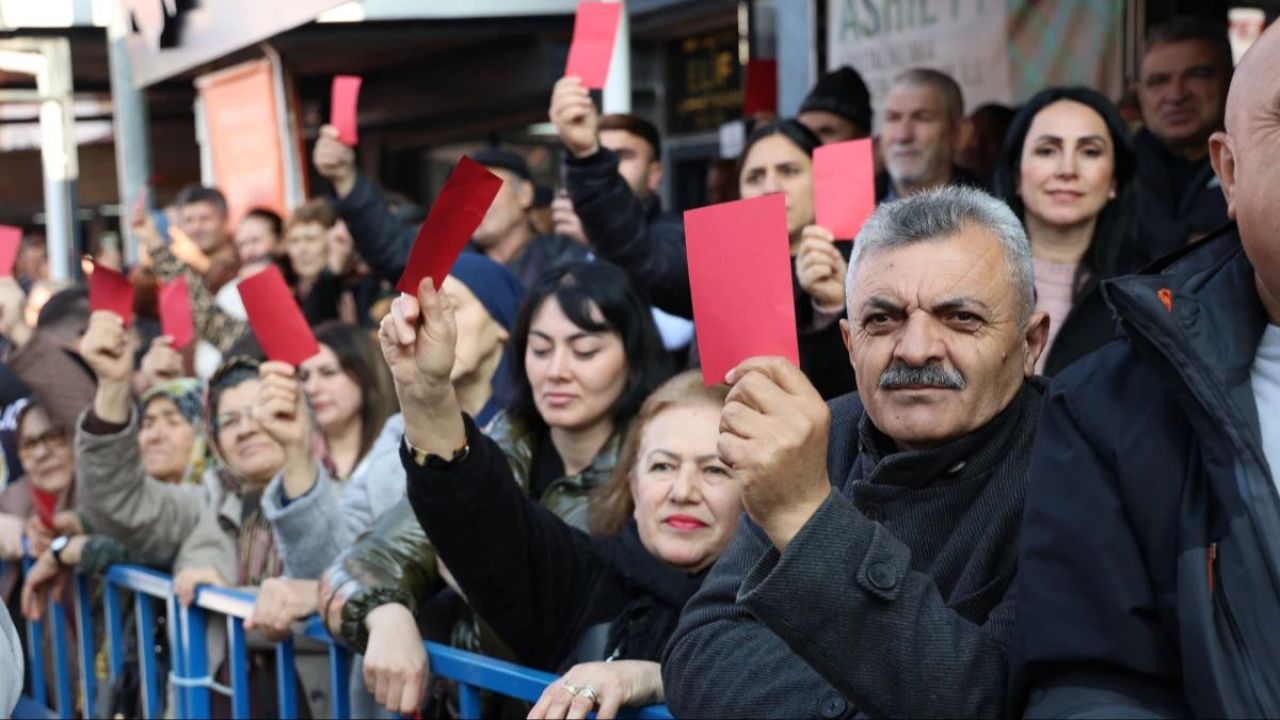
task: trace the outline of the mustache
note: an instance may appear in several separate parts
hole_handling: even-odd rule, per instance
[[[957,390],[965,389],[966,381],[959,371],[947,369],[938,363],[930,363],[922,367],[913,367],[898,359],[882,372],[878,384],[880,389],[895,389],[910,386],[928,385]]]

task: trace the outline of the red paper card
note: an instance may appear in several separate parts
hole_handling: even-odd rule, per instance
[[[195,335],[192,310],[187,282],[184,275],[180,275],[171,282],[162,284],[158,293],[158,305],[162,334],[173,336],[173,348],[182,349],[192,341]]]
[[[0,225],[0,277],[13,276],[13,267],[20,249],[22,234],[21,228],[4,225]]]
[[[277,266],[273,264],[239,282],[237,286],[247,314],[249,323],[258,342],[269,359],[288,363],[296,367],[319,352],[318,344],[292,293],[286,284]]]
[[[432,207],[417,236],[404,271],[397,285],[399,291],[415,296],[423,278],[430,276],[438,290],[461,251],[484,217],[502,185],[502,179],[464,155],[453,171]]]
[[[107,310],[115,313],[123,319],[126,326],[130,325],[133,309],[134,287],[130,281],[118,272],[102,265],[95,265],[89,284],[90,311]]]
[[[725,203],[685,212],[684,217],[694,320],[704,382],[714,385],[723,382],[727,372],[747,358],[777,354],[799,365],[798,344],[789,253],[789,242],[784,195],[774,194],[752,199]]]
[[[340,75],[334,77],[332,82],[330,123],[338,130],[340,142],[350,146],[355,146],[358,142],[357,109],[359,91],[363,80],[359,76],[352,76]]]
[[[30,489],[32,501],[37,515],[50,531],[54,529],[54,517],[58,498],[56,494],[41,490],[32,486]]]
[[[748,61],[745,70],[743,115],[749,117],[761,113],[777,113],[777,62],[773,59],[753,59]]]
[[[838,240],[853,240],[875,208],[875,187],[872,142],[869,138],[819,146],[814,153],[814,196],[816,223],[832,232]]]
[[[602,89],[606,81],[623,7],[622,2],[582,2],[577,7],[573,35],[564,76],[579,76],[588,89]]]

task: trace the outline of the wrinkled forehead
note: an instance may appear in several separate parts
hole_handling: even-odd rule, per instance
[[[1244,132],[1259,119],[1273,128],[1280,114],[1280,73],[1275,72],[1280,65],[1280,23],[1274,23],[1244,56],[1233,77],[1227,98],[1226,129],[1233,135]],[[1278,142],[1273,138],[1272,143]]]
[[[873,300],[890,302],[909,307],[919,306],[928,307],[960,299],[972,299],[994,309],[1009,309],[1016,294],[1012,286],[1005,253],[1000,242],[990,231],[970,225],[957,234],[895,246],[879,247],[863,252],[858,259],[849,304],[851,316],[860,312]]]

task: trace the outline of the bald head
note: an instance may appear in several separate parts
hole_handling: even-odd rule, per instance
[[[1227,132],[1233,134],[1243,129],[1242,125],[1250,114],[1268,106],[1274,111],[1280,99],[1280,77],[1274,70],[1280,66],[1280,23],[1272,23],[1245,55],[1236,69],[1227,99],[1226,122]]]
[[[1280,24],[1273,24],[1250,49],[1236,70],[1228,96],[1224,132],[1215,133],[1210,139],[1210,156],[1227,201],[1229,216],[1236,222],[1244,249],[1254,268],[1259,295],[1274,324],[1280,324],[1280,237],[1273,232],[1280,224],[1280,208],[1275,201],[1274,189],[1280,186],[1280,75],[1274,71],[1280,64]]]

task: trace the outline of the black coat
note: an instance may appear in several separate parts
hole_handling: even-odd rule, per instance
[[[563,671],[575,663],[615,658],[657,661],[685,602],[700,587],[702,575],[690,576],[668,567],[644,550],[633,522],[619,537],[593,537],[574,528],[521,492],[502,449],[466,418],[469,454],[446,470],[418,466],[402,447],[402,458],[408,477],[408,498],[418,519],[444,564],[448,567],[471,605],[525,665],[551,671]]]
[[[346,223],[358,252],[378,276],[395,284],[402,275],[421,225],[391,211],[385,197],[359,173],[352,191],[336,203],[339,214]],[[526,290],[547,270],[570,262],[587,259],[587,249],[570,239],[557,235],[536,235],[521,252],[505,264],[519,279]]]
[[[656,203],[645,203],[636,198],[619,174],[617,155],[603,148],[587,158],[568,158],[566,176],[569,193],[585,232],[597,254],[623,268],[633,283],[658,309],[683,318],[693,318],[687,255],[682,221],[658,212]],[[854,375],[836,323],[816,331],[806,331],[813,318],[812,299],[799,287],[793,258],[791,264],[794,302],[797,320],[800,367],[826,400],[854,390]],[[851,246],[841,242],[838,246],[847,259]]]
[[[1044,388],[1042,379],[1026,382],[1011,403],[986,426],[935,448],[901,452],[874,427],[854,394],[832,401],[827,466],[836,489],[780,554],[760,528],[744,515],[739,531],[687,607],[662,663],[667,702],[676,717],[852,717],[857,711],[873,717],[999,717],[1004,713],[1008,646],[1014,637],[1012,583],[1016,571],[1017,543],[1031,442]]]
[[[1143,241],[1154,257],[1178,250],[1193,238],[1205,236],[1228,222],[1226,202],[1220,185],[1207,156],[1193,164],[1171,154],[1163,143],[1146,128],[1134,134],[1133,142],[1137,157],[1140,224]],[[1183,183],[1180,187],[1174,178],[1181,178]]]
[[[1280,502],[1263,450],[1249,373],[1267,318],[1255,291],[1253,270],[1233,232],[1227,232],[1167,261],[1153,272],[1107,282],[1103,290],[1126,335],[1056,378],[1037,432],[1026,504],[1017,590],[1018,610],[1011,706],[1037,717],[1145,717],[1149,716],[1280,717]]]

